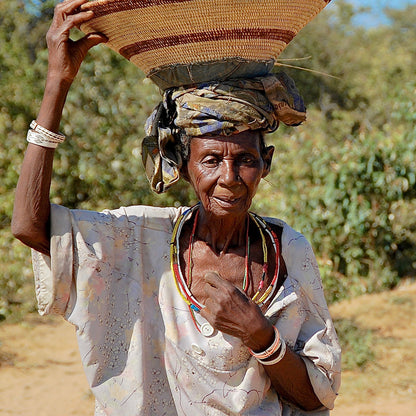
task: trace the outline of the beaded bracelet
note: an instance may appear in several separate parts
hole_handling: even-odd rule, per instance
[[[55,133],[41,126],[34,120],[30,123],[30,127],[35,131],[43,135],[49,140],[53,142],[59,143],[63,143],[65,140],[65,136],[61,133]]]
[[[279,332],[275,326],[273,326],[274,331],[275,335],[275,338],[272,344],[265,350],[261,352],[257,353],[250,349],[249,350],[250,353],[258,360],[266,359],[267,358],[271,356],[276,352],[277,352],[281,345],[281,341]]]
[[[30,143],[40,146],[50,148],[55,148],[57,147],[59,143],[54,141],[52,141],[47,138],[42,134],[34,130],[30,129],[27,134],[27,141]]]
[[[259,362],[264,365],[273,365],[281,361],[283,358],[286,352],[286,344],[284,340],[282,338],[281,340],[281,345],[279,354],[275,359],[266,361],[261,359],[258,359]]]

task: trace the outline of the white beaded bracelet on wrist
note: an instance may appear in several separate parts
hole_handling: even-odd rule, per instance
[[[31,130],[30,128],[27,134],[27,142],[40,146],[50,148],[55,148],[61,143],[65,141],[65,136],[60,133],[55,133],[41,126],[34,120],[30,123]]]
[[[249,350],[252,356],[256,358],[258,362],[264,365],[272,365],[280,362],[283,358],[286,352],[286,345],[285,341],[281,338],[277,329],[274,325],[273,327],[275,335],[275,338],[272,344],[266,350],[257,353],[250,349]],[[276,353],[280,348],[280,351],[277,357],[271,360],[267,360]]]
[[[30,127],[35,131],[41,134],[42,134],[51,141],[58,143],[63,143],[65,140],[65,136],[61,133],[55,133],[41,126],[34,120],[30,123]]]
[[[30,129],[27,134],[27,142],[40,146],[50,148],[55,148],[57,147],[59,143],[51,141],[43,136],[42,134]]]

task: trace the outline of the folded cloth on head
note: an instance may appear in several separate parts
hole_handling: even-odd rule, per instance
[[[303,101],[292,79],[283,72],[262,77],[203,83],[197,86],[166,89],[162,102],[158,105],[146,122],[146,136],[142,143],[142,156],[145,170],[153,191],[160,193],[165,191],[179,179],[182,162],[179,134],[181,132],[191,137],[209,135],[231,135],[247,130],[259,130],[271,132],[277,129],[280,122],[292,126],[300,125],[306,118],[306,111]]]

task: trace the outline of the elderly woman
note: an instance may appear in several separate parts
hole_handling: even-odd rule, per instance
[[[279,120],[294,125],[304,120],[304,110],[293,86],[286,77],[269,76],[257,79],[207,84],[193,88],[169,90],[148,123],[148,136],[144,141],[144,158],[153,189],[162,191],[183,176],[194,189],[200,202],[192,208],[162,208],[135,206],[101,213],[67,209],[49,203],[54,147],[64,139],[58,130],[66,95],[88,50],[106,38],[94,33],[75,42],[69,39],[69,30],[92,18],[93,12],[80,12],[79,7],[86,0],[69,0],[57,6],[48,36],[49,66],[45,92],[39,114],[28,135],[29,142],[18,185],[12,227],[15,236],[32,248],[37,295],[40,314],[59,313],[75,326],[84,369],[96,400],[95,415],[324,415],[332,408],[340,382],[340,349],[324,297],[316,261],[307,239],[280,220],[260,217],[248,211],[261,179],[269,173],[274,149],[264,145],[263,131],[276,129]]]

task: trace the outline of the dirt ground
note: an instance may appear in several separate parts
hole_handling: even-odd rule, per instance
[[[93,398],[89,391],[81,365],[73,328],[59,318],[41,317],[30,315],[21,324],[0,324],[0,415],[5,416],[31,415],[36,416],[93,416]],[[416,283],[404,284],[396,290],[375,295],[368,295],[335,305],[330,310],[335,317],[353,319],[358,325],[375,330],[375,347],[376,359],[363,370],[344,372],[342,387],[332,416],[410,416],[416,413]]]

